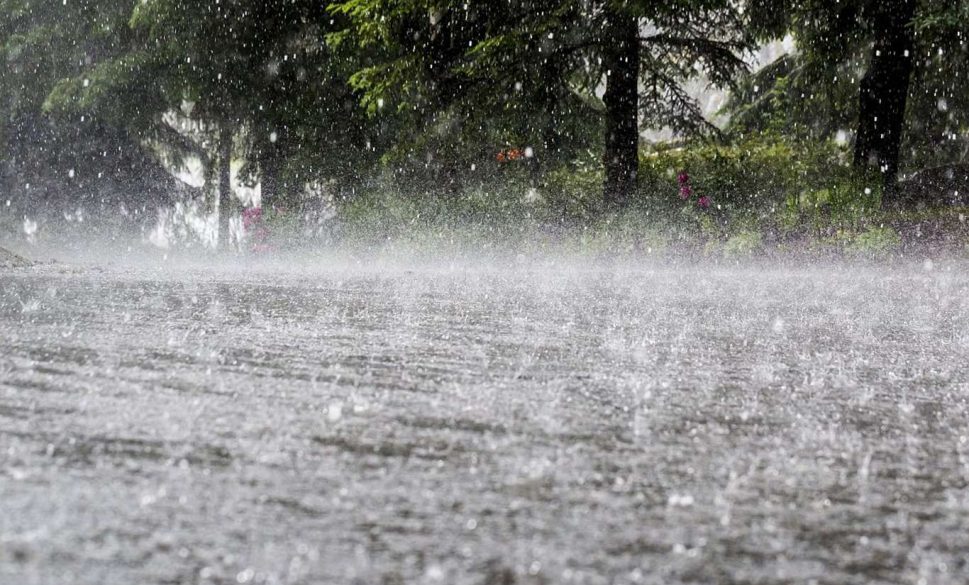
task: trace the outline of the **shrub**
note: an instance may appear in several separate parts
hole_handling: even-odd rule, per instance
[[[542,190],[549,217],[557,216],[566,221],[587,220],[600,216],[603,210],[602,197],[602,188],[604,181],[604,174],[600,169],[584,167],[585,168],[561,168],[548,173]]]
[[[726,257],[744,257],[753,255],[761,249],[763,245],[763,237],[760,232],[745,230],[729,238],[723,245],[723,255]]]
[[[890,227],[879,227],[875,228],[871,228],[857,235],[850,244],[849,250],[857,255],[875,258],[885,257],[899,248],[901,241],[899,234]]]
[[[689,172],[693,194],[697,198],[706,196],[724,221],[725,235],[752,224],[783,233],[811,226],[820,221],[856,222],[859,216],[879,206],[879,191],[864,180],[859,181],[848,163],[847,151],[832,142],[818,143],[798,142],[770,135],[758,135],[736,144],[692,143],[675,147],[662,147],[644,153],[641,159],[639,204],[674,218],[684,202],[678,197],[678,172]]]
[[[692,142],[674,146],[656,146],[643,152],[640,161],[640,188],[627,210],[616,216],[602,202],[603,173],[599,159],[592,153],[540,175],[534,161],[526,160],[480,168],[466,177],[453,176],[446,186],[401,183],[393,172],[368,190],[339,203],[340,233],[343,240],[369,245],[398,240],[456,240],[544,246],[549,240],[562,244],[572,241],[582,249],[647,250],[683,247],[696,251],[703,249],[737,257],[754,254],[765,246],[812,237],[818,241],[840,239],[839,247],[856,245],[860,249],[879,248],[878,233],[885,236],[883,247],[891,247],[891,238],[879,231],[854,240],[854,235],[885,221],[879,213],[881,191],[873,186],[878,182],[856,176],[845,148],[833,143],[800,142],[763,133],[732,144]]]

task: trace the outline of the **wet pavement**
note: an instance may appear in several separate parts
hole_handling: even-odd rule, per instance
[[[524,264],[512,268],[455,266],[381,267],[268,271],[149,269],[64,270],[55,266],[0,270],[0,583],[13,585],[288,584],[829,583],[969,583],[969,272],[965,263],[902,266],[762,267]]]

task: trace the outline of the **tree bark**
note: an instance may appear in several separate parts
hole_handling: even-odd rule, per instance
[[[268,209],[280,203],[281,193],[279,177],[280,167],[278,155],[274,152],[268,152],[263,155],[260,165],[261,205],[264,209]]]
[[[638,112],[639,106],[638,80],[640,69],[638,29],[638,19],[615,8],[607,8],[604,60],[607,73],[604,101],[606,110],[604,159],[605,179],[603,197],[609,207],[621,208],[629,201],[636,189],[638,178],[638,160],[639,138]]]
[[[551,171],[554,163],[560,155],[562,133],[557,122],[557,107],[561,101],[557,92],[556,81],[562,78],[560,68],[554,63],[548,63],[543,69],[542,75],[546,81],[540,89],[540,96],[545,114],[542,120],[541,137],[541,148],[534,151],[535,158],[531,162],[534,175],[544,175]]]
[[[218,244],[221,249],[227,249],[231,246],[230,229],[230,221],[235,211],[232,199],[231,174],[231,163],[233,132],[226,122],[220,130],[218,149],[219,178],[218,182],[219,204],[218,209],[219,221]]]
[[[917,0],[898,0],[881,3],[874,19],[874,40],[868,69],[860,84],[859,103],[859,115],[854,155],[854,166],[860,170],[877,169],[882,178],[886,200],[894,197],[899,169],[900,151],[907,99],[914,62],[914,40],[911,25],[915,15]]]
[[[264,209],[289,206],[293,203],[290,199],[291,191],[290,185],[284,180],[282,172],[289,151],[286,147],[286,141],[288,137],[285,126],[272,132],[263,138],[263,142],[259,146],[259,153],[258,157],[261,189],[261,202]]]

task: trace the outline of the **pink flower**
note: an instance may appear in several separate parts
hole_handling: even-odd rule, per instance
[[[701,196],[697,202],[700,208],[704,209],[708,209],[711,204],[711,199],[707,196]]]
[[[691,197],[692,193],[692,188],[688,185],[683,185],[680,189],[679,194],[680,198],[685,200]]]
[[[685,170],[679,172],[677,179],[680,185],[684,186],[688,185],[690,178]]]
[[[263,210],[262,208],[247,208],[242,211],[242,219],[245,232],[248,234],[251,242],[251,252],[258,254],[272,252],[274,249],[272,245],[268,243],[271,233],[269,227],[265,224]]]
[[[245,208],[242,213],[243,224],[244,228],[248,229],[260,223],[262,216],[262,208]]]

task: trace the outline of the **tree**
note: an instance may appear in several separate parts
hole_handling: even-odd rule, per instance
[[[504,147],[531,147],[538,166],[549,167],[591,145],[590,138],[600,128],[596,100],[582,92],[582,79],[570,79],[567,72],[581,69],[579,51],[551,50],[556,43],[575,44],[575,33],[558,24],[544,34],[521,26],[514,8],[504,3],[476,2],[472,4],[378,1],[336,3],[330,11],[348,19],[348,27],[329,36],[331,44],[368,55],[364,66],[350,78],[351,85],[362,93],[363,103],[384,130],[384,139],[392,146],[384,159],[399,181],[413,180],[416,184],[435,185],[447,192],[475,175],[464,170],[487,168],[486,162]],[[580,17],[574,6],[533,6],[551,20],[573,21]],[[541,59],[522,58],[527,51],[539,51]]]
[[[584,109],[549,119],[537,116],[542,125],[529,125],[522,134],[532,143],[544,145],[547,156],[556,127],[583,115],[605,121],[603,136],[604,200],[613,206],[622,207],[635,192],[640,122],[651,127],[669,127],[682,134],[714,130],[680,83],[704,73],[713,84],[729,84],[744,67],[738,53],[749,45],[736,4],[728,0],[681,0],[666,3],[601,0],[541,0],[504,3],[433,0],[349,0],[335,4],[332,11],[348,17],[350,26],[337,40],[355,39],[359,46],[379,48],[375,64],[358,72],[350,82],[363,92],[372,112],[391,103],[393,111],[417,121],[435,120],[447,112],[473,111],[530,113],[528,107],[511,107],[510,100],[541,106],[570,103],[569,96]],[[493,115],[498,136],[509,128],[509,120]]]
[[[227,222],[236,204],[230,189],[230,161],[243,159],[240,177],[262,182],[264,205],[296,206],[303,186],[317,178],[349,183],[359,180],[358,172],[372,164],[376,155],[364,146],[371,127],[358,105],[359,99],[345,82],[354,61],[345,55],[335,55],[322,40],[335,21],[313,0],[245,0],[217,3],[186,3],[175,0],[148,0],[130,5],[123,33],[132,39],[121,52],[94,62],[61,82],[48,99],[49,110],[81,115],[116,116],[118,123],[134,128],[143,140],[164,144],[176,164],[188,157],[197,157],[207,166],[218,165],[216,172],[205,172],[212,182],[208,189],[220,214],[221,238],[226,243]],[[195,136],[186,136],[170,125],[172,111],[195,122]]]
[[[604,8],[604,18],[605,38],[612,40],[603,44],[603,60],[606,78],[603,99],[606,113],[603,164],[605,172],[603,195],[606,204],[612,207],[622,207],[634,193],[637,186],[639,151],[639,94],[640,60],[639,19],[634,15],[626,12],[619,7],[606,4]]]
[[[969,93],[965,89],[969,71],[969,0],[940,0],[936,2],[920,2],[914,19],[915,63],[907,111],[906,128],[903,134],[903,160],[913,169],[942,165],[965,164],[969,159]]]
[[[965,159],[968,100],[962,87],[969,70],[965,40],[968,31],[962,16],[969,16],[969,3],[964,0],[840,0],[815,0],[782,4],[757,0],[749,3],[752,24],[761,38],[779,38],[792,33],[799,52],[783,57],[751,78],[731,104],[735,131],[765,129],[765,124],[783,132],[815,139],[829,139],[841,130],[853,128],[855,165],[861,174],[877,172],[886,190],[886,202],[899,195],[894,189],[900,170]]]
[[[62,79],[76,77],[79,84],[90,84],[91,80],[83,75],[89,64],[112,59],[123,53],[130,40],[126,24],[135,1],[88,0],[57,5],[19,0],[0,0],[0,55],[5,65],[0,72],[0,157],[7,168],[2,187],[6,197],[14,202],[27,201],[33,213],[46,213],[52,218],[82,207],[89,211],[104,207],[114,210],[121,204],[132,214],[144,214],[150,205],[161,204],[174,182],[166,179],[164,170],[138,147],[138,137],[110,116],[65,114],[58,115],[45,111],[45,104]],[[140,94],[134,94],[126,104],[141,104]]]
[[[893,191],[897,181],[902,131],[914,60],[913,22],[917,0],[898,0],[894,2],[880,2],[867,6],[872,38],[868,70],[860,82],[858,127],[855,139],[854,164],[860,169],[876,167],[882,175],[886,191]]]

